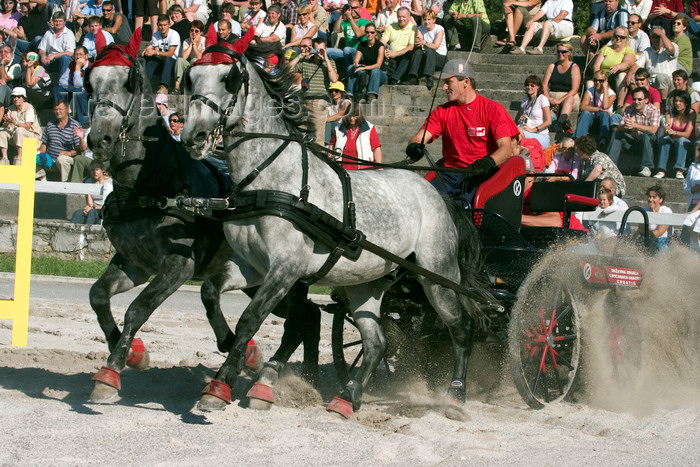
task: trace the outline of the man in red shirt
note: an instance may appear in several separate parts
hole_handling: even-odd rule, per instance
[[[503,106],[476,93],[473,68],[464,60],[456,59],[447,62],[441,74],[432,78],[444,80],[442,87],[447,96],[448,102],[435,108],[431,113],[423,126],[411,140],[406,150],[407,155],[416,161],[424,155],[424,144],[429,144],[442,135],[442,151],[443,159],[437,163],[445,167],[466,168],[466,173],[443,172],[431,182],[440,191],[445,192],[454,197],[461,197],[470,202],[478,186],[492,174],[498,166],[505,162],[511,155],[511,139],[519,135],[519,130]]]

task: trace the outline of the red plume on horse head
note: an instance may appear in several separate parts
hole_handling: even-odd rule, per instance
[[[217,33],[212,23],[207,33],[205,44],[207,48],[213,45],[223,47],[241,55],[245,52],[249,44],[253,39],[255,32],[253,27],[249,28],[245,34],[233,44],[224,41],[217,43],[218,39]],[[196,65],[231,64],[234,60],[232,56],[223,52],[206,52],[206,49],[204,55],[193,64]]]
[[[132,35],[129,44],[125,47],[121,45],[112,44],[104,49],[105,53],[99,54],[91,67],[92,68],[104,65],[121,65],[131,67],[133,63],[131,62],[137,59],[140,46],[142,32],[141,28],[137,28]]]

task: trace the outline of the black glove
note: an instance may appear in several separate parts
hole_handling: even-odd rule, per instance
[[[487,175],[494,169],[498,166],[492,157],[487,155],[482,158],[477,160],[471,164],[466,167],[465,174],[471,176]]]
[[[425,145],[418,143],[414,142],[407,145],[405,152],[406,154],[411,161],[416,162],[423,158],[425,154]]]

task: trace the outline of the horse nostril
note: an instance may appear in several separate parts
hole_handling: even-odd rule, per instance
[[[194,143],[199,145],[200,144],[204,144],[207,138],[207,134],[204,132],[202,131],[198,133],[197,134],[194,139]]]
[[[100,141],[99,142],[98,146],[102,149],[107,149],[111,147],[112,143],[112,138],[109,136],[104,136],[104,138]]]

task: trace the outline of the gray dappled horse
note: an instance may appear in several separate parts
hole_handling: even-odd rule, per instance
[[[312,203],[339,220],[351,217],[343,206],[350,204],[336,167],[323,155],[313,155],[300,144],[303,119],[299,113],[300,97],[289,89],[292,83],[291,71],[283,58],[274,73],[265,72],[260,64],[272,53],[280,54],[275,45],[251,44],[246,51],[247,63],[194,65],[189,72],[191,103],[181,140],[194,157],[205,157],[214,147],[216,135],[222,135],[236,197],[229,200],[243,209],[249,199],[271,202],[282,193],[294,195],[292,203],[307,211]],[[480,296],[488,297],[478,279],[480,263],[477,231],[452,202],[446,202],[430,184],[412,172],[400,170],[350,171],[352,200],[356,209],[356,226],[369,240],[397,255],[466,287],[475,288]],[[255,334],[264,319],[298,279],[317,277],[335,246],[314,240],[308,226],[295,225],[273,212],[249,213],[237,218],[235,209],[224,226],[226,238],[243,262],[248,279],[261,286],[236,326],[236,342],[215,379],[232,385],[239,371],[239,357],[245,349],[246,339]],[[342,256],[317,284],[343,288],[362,339],[364,361],[338,397],[327,408],[347,417],[360,407],[363,389],[384,353],[385,341],[379,320],[382,296],[394,281],[391,275],[397,265],[364,249],[354,261]],[[418,277],[429,301],[451,332],[456,359],[448,395],[462,403],[465,398],[465,380],[473,330],[471,315],[478,316],[479,308],[472,299],[458,294],[423,277]],[[222,402],[205,395],[199,405],[223,408]],[[259,383],[269,383],[262,372]]]
[[[87,76],[95,101],[88,143],[98,160],[109,160],[114,182],[114,190],[103,209],[105,230],[117,252],[107,269],[90,290],[90,300],[111,352],[106,365],[98,372],[91,400],[98,402],[108,402],[115,399],[120,385],[119,373],[127,363],[135,363],[134,352],[128,354],[135,334],[159,305],[189,279],[205,280],[201,289],[201,296],[220,351],[228,352],[234,337],[219,306],[220,293],[239,285],[247,285],[248,281],[238,277],[240,270],[231,260],[232,250],[224,238],[220,221],[196,217],[186,212],[157,207],[162,198],[185,194],[213,197],[221,196],[222,187],[230,186],[215,170],[193,159],[170,136],[152,106],[144,107],[152,95],[141,64],[117,46],[104,53],[122,55],[131,66],[105,64],[91,68]],[[318,343],[318,308],[308,309],[305,286],[295,287],[287,302],[274,312],[281,315],[311,317],[310,323],[302,322],[301,330],[288,333],[285,325],[287,348],[277,351],[289,356],[303,339],[305,344],[305,367],[311,378],[318,375]],[[127,309],[121,333],[110,309],[110,297],[146,282],[150,276],[155,276]],[[247,359],[246,365],[255,365],[254,361]]]

